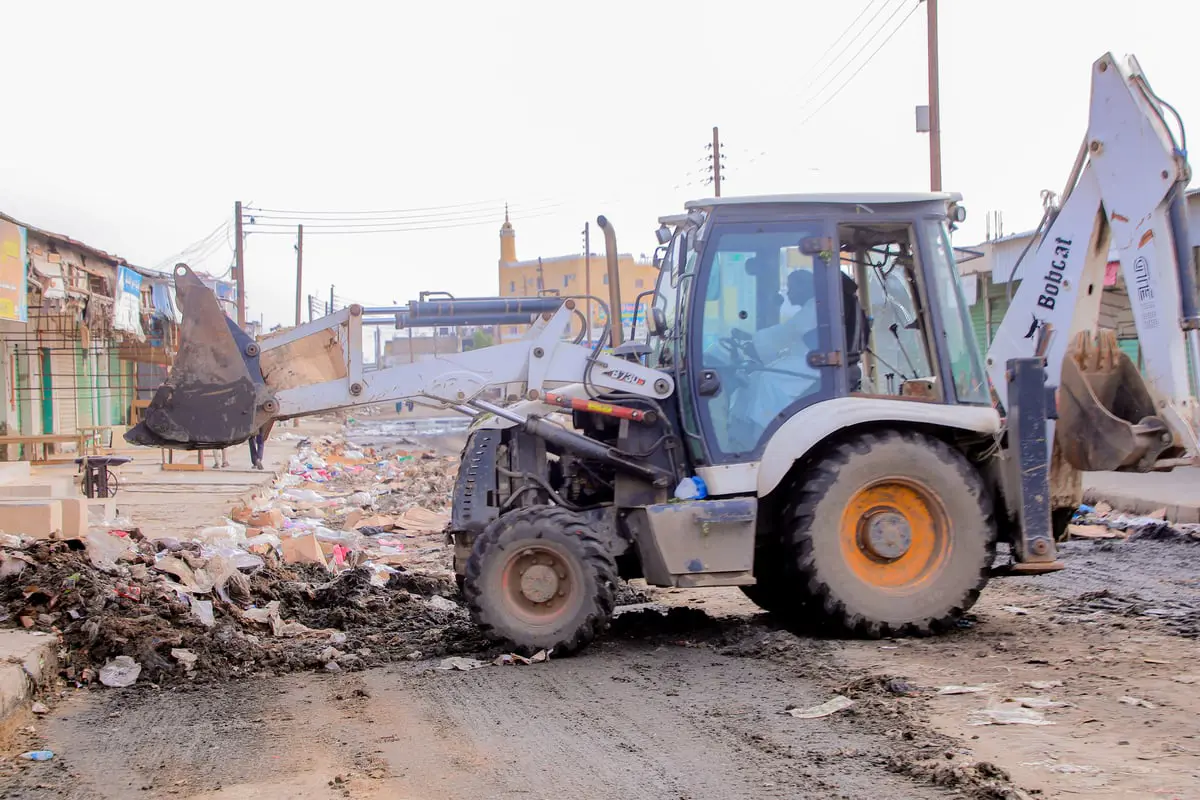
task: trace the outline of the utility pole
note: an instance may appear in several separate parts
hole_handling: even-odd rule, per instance
[[[592,313],[591,290],[590,251],[590,223],[585,220],[585,226],[583,230],[584,241],[585,259],[586,308],[586,323],[587,329],[586,334],[589,347],[592,345]]]
[[[931,191],[938,192],[942,190],[940,122],[937,11],[937,0],[925,0],[927,7],[928,78],[930,165],[930,183]]]
[[[327,315],[334,314],[334,285],[331,284],[329,296],[329,303],[328,308]]]
[[[242,206],[241,201],[235,201],[235,281],[237,296],[236,311],[237,317],[236,321],[239,327],[244,330],[246,322],[243,229]]]
[[[303,224],[298,225],[296,251],[297,251],[296,274],[296,294],[295,321],[296,327],[300,325],[302,321],[301,309],[302,297],[302,279],[303,257]]]
[[[540,296],[544,289],[544,280],[542,259],[539,255],[538,259],[537,276],[537,289]]]
[[[714,192],[715,197],[721,197],[720,151],[719,132],[717,126],[713,126],[712,156],[712,165]]]

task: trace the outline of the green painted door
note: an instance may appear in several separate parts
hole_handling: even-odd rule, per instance
[[[51,358],[51,352],[49,348],[42,348],[40,361],[41,379],[41,393],[42,433],[49,434],[54,432],[53,389]]]

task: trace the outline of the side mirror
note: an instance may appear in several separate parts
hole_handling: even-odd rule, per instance
[[[652,260],[653,266],[661,270],[664,264],[664,260],[667,248],[665,245],[656,246]]]
[[[648,330],[651,336],[660,336],[665,333],[667,324],[664,310],[656,306],[652,306],[650,312],[650,316],[647,322],[648,326]]]
[[[687,255],[692,246],[692,235],[690,231],[677,236],[675,240],[674,246],[670,248],[671,262],[670,266],[672,278],[677,279],[683,272],[686,266],[687,260]]]
[[[665,245],[670,241],[672,233],[666,224],[661,224],[655,233],[657,241],[661,245]]]
[[[806,237],[799,242],[799,249],[801,253],[805,255],[815,256],[833,251],[833,240],[827,237]]]

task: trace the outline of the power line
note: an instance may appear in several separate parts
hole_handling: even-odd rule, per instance
[[[334,222],[356,223],[363,222],[419,222],[448,220],[499,215],[501,207],[498,203],[494,207],[459,211],[452,211],[415,215],[338,216],[328,215],[319,216],[315,211],[311,214],[263,212],[253,211],[243,213],[252,221],[261,219],[289,221],[294,223],[315,224]],[[548,200],[528,205],[508,204],[502,206],[512,211],[533,211],[561,205],[561,202]]]
[[[496,221],[492,218],[469,221],[460,221],[447,224],[395,227],[386,227],[387,223],[377,223],[384,227],[366,228],[355,228],[351,226],[341,226],[338,230],[322,229],[311,230],[311,235],[354,234],[361,235],[365,234],[384,233],[412,232],[473,227],[484,225],[492,225]],[[258,235],[294,235],[294,226],[289,226],[285,229],[275,229],[259,230],[259,225],[254,225],[251,232]],[[518,219],[524,220],[541,218],[559,215],[559,212],[547,211],[543,213],[523,215]],[[307,223],[305,229],[306,236],[310,233]]]
[[[855,18],[842,32],[819,58],[814,63],[813,68],[820,64],[822,59],[837,46],[854,27],[857,23],[878,0],[871,0]],[[805,93],[810,88],[848,51],[848,47],[844,49],[809,81],[805,88]],[[861,32],[870,26],[872,22],[876,19],[886,6],[885,2],[867,22],[859,32]]]
[[[188,256],[203,249],[208,245],[213,238],[224,233],[230,225],[230,221],[226,220],[219,225],[208,234],[200,239],[190,244],[186,247],[158,263],[157,269],[177,261],[184,260]]]
[[[833,100],[875,57],[904,25],[907,20],[920,6],[920,2],[916,2],[900,22],[868,57],[865,61],[861,63],[847,79],[815,109],[799,123],[800,127],[804,125]]]
[[[817,90],[801,107],[811,104],[851,66],[862,51],[861,49],[854,55]],[[891,14],[871,35],[863,44],[861,48],[865,48],[872,43],[904,7],[904,0],[898,0]],[[914,5],[910,13],[918,7]],[[885,6],[879,10],[884,10]],[[849,50],[849,44],[846,49]]]
[[[342,220],[326,217],[282,217],[269,215],[251,214],[247,224],[257,227],[288,227],[294,229],[298,223],[303,223],[306,228],[362,228],[389,225],[408,225],[412,223],[476,221],[495,221],[498,217],[496,211],[461,213],[438,216],[400,218],[396,217],[348,218]],[[553,202],[515,210],[521,216],[560,208],[563,203]]]
[[[272,209],[249,206],[245,206],[243,210],[275,214],[296,215],[310,217],[325,216],[329,215],[338,216],[383,215],[393,216],[397,215],[420,214],[448,210],[475,208],[481,212],[485,206],[496,206],[505,203],[503,199],[493,199],[466,203],[401,209],[361,210],[316,210]]]

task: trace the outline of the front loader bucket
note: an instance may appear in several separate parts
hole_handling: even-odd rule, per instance
[[[1175,455],[1179,448],[1173,447],[1173,438],[1167,425],[1156,413],[1155,404],[1142,377],[1129,357],[1119,349],[1115,331],[1103,330],[1094,338],[1090,332],[1081,332],[1071,344],[1063,363],[1058,400],[1058,420],[1055,441],[1070,465],[1081,471],[1150,471],[1158,458]]]
[[[213,292],[184,264],[175,267],[176,293],[182,316],[178,354],[166,380],[157,390],[142,421],[125,434],[126,441],[138,445],[189,450],[222,448],[246,441],[269,416],[258,411],[267,394],[258,363],[258,345],[223,313]]]

